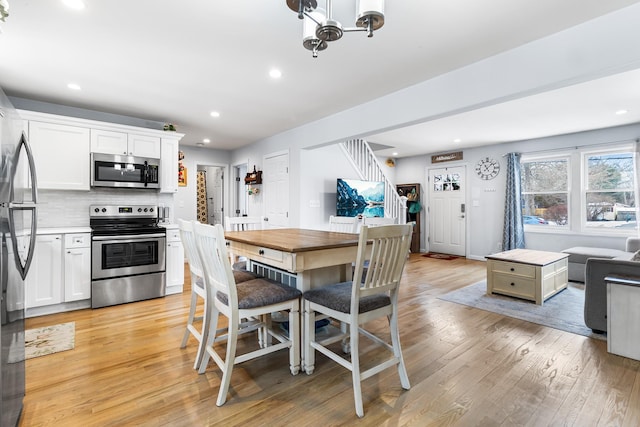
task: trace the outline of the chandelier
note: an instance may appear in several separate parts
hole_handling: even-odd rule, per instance
[[[288,7],[298,14],[298,18],[303,20],[303,46],[312,52],[314,58],[318,56],[318,52],[328,48],[328,42],[340,39],[345,32],[367,31],[367,37],[372,37],[374,31],[384,26],[384,0],[356,0],[356,18],[355,27],[343,27],[341,23],[332,17],[332,0],[326,0],[326,10],[317,7],[317,0],[286,0]]]

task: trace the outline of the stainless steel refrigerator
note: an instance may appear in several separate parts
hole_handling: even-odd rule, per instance
[[[4,93],[0,89],[0,229],[1,251],[0,261],[1,303],[1,312],[0,333],[1,337],[0,358],[1,365],[0,376],[1,393],[0,408],[0,427],[14,426],[18,424],[22,411],[25,388],[25,351],[24,328],[25,300],[24,280],[27,275],[35,247],[37,215],[36,211],[37,183],[33,158],[27,138],[23,131],[23,122]]]

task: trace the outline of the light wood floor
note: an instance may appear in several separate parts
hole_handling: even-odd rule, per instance
[[[363,382],[364,419],[355,417],[350,373],[318,353],[315,374],[290,376],[286,351],[239,365],[234,369],[228,402],[218,409],[215,404],[221,375],[212,363],[203,376],[191,369],[196,346],[192,337],[186,349],[179,348],[189,307],[189,289],[182,294],[154,300],[94,310],[85,310],[27,319],[27,328],[76,321],[76,349],[27,361],[27,392],[21,426],[105,426],[144,425],[199,426],[212,425],[235,426],[285,425],[308,426],[363,425],[374,426],[474,426],[521,425],[544,426],[640,426],[640,362],[608,354],[604,342],[448,302],[436,298],[452,290],[485,278],[485,263],[461,259],[450,261],[430,259],[414,254],[407,265],[402,292],[400,326],[405,360],[412,387],[409,391],[402,390],[396,370],[390,369]],[[372,325],[374,330],[385,330],[383,322]]]

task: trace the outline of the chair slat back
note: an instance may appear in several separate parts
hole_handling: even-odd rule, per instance
[[[333,232],[352,233],[357,233],[358,223],[358,217],[350,217],[336,216],[330,215],[329,222],[330,226],[329,230]]]
[[[409,251],[413,227],[410,223],[401,225],[390,225],[374,227],[363,225],[360,232],[359,243],[356,263],[354,271],[354,281],[352,303],[352,310],[356,310],[359,298],[369,295],[389,291],[395,291],[399,284]],[[362,281],[358,284],[357,278],[362,278],[366,267],[366,273]],[[369,261],[367,266],[365,261]]]
[[[216,292],[222,292],[228,296],[229,308],[233,311],[237,311],[238,303],[236,285],[233,274],[226,247],[223,227],[219,224],[214,226],[205,224],[194,223],[194,230],[196,245],[204,271],[204,276],[208,294],[207,298],[215,298]]]
[[[386,217],[364,217],[363,220],[363,225],[366,225],[370,227],[374,227],[384,225],[388,225],[395,224],[397,223],[396,218]]]
[[[204,274],[195,242],[195,238],[193,228],[193,223],[190,221],[186,221],[182,219],[178,219],[179,230],[189,265],[190,270],[192,274],[200,278],[204,279]],[[197,278],[193,279],[197,281]]]
[[[244,217],[231,217],[227,216],[225,219],[225,231],[238,231],[261,230],[264,228],[264,216]]]

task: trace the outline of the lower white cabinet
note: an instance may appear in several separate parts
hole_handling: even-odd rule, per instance
[[[178,229],[167,229],[166,242],[166,275],[167,295],[171,294],[180,293],[183,291],[184,279],[184,248],[181,242],[179,231]]]
[[[91,241],[89,233],[81,233],[77,234],[65,234],[64,274],[64,301],[66,302],[91,299],[91,249],[90,245]]]
[[[25,284],[26,309],[61,303],[63,299],[63,259],[62,254],[63,242],[61,234],[52,234],[48,235],[38,235],[36,238],[36,246],[30,269]]]
[[[25,282],[25,297],[27,309],[50,306],[83,300],[89,300],[91,296],[91,262],[90,233],[71,233],[67,234],[45,234],[37,236],[35,251],[30,269]],[[32,310],[27,312],[27,316],[51,313],[70,309],[63,306],[48,311]]]

